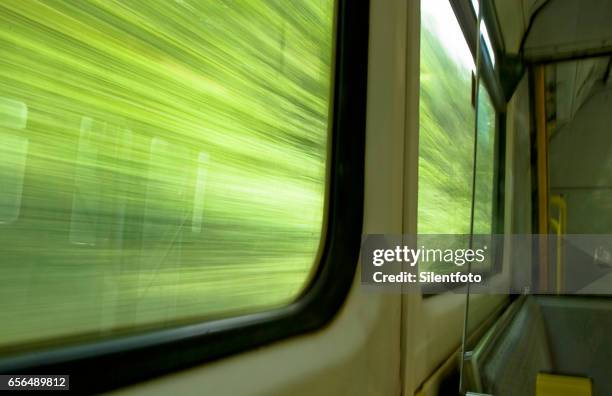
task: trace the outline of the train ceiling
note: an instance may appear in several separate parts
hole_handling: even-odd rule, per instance
[[[571,57],[579,57],[612,52],[612,0],[493,0],[505,53],[511,55],[518,55],[521,51],[525,60],[532,61],[559,59]]]
[[[521,56],[525,62],[549,62],[547,69],[549,100],[547,104],[549,120],[554,120],[549,130],[554,131],[573,119],[580,107],[595,93],[610,86],[609,79],[612,54],[612,1],[608,0],[493,0],[497,31],[501,37],[502,50],[509,56]],[[558,60],[567,60],[559,63],[550,63]]]

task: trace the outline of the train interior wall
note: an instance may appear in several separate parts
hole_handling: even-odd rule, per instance
[[[601,87],[587,99],[568,123],[559,128],[551,138],[549,157],[551,194],[559,194],[566,198],[567,206],[567,234],[599,234],[612,233],[612,112],[612,87],[607,85]]]

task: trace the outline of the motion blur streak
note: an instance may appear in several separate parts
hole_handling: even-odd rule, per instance
[[[290,303],[304,287],[315,263],[323,229],[330,102],[334,4],[331,0],[303,1],[156,0],[26,1],[0,2],[0,292],[0,355],[59,342],[75,342],[129,331],[261,310]]]

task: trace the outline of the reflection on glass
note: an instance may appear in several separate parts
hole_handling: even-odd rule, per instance
[[[492,66],[495,66],[495,55],[492,44],[486,24],[483,18],[480,25],[480,32],[485,45],[486,50]],[[478,16],[480,8],[479,0],[471,0],[471,4],[475,15]]]
[[[204,151],[198,154],[198,167],[193,206],[192,226],[192,232],[201,233],[203,213],[205,194],[205,190],[209,157]]]
[[[23,129],[27,126],[28,110],[27,106],[25,103],[12,99],[4,97],[0,97],[0,127],[14,129]]]
[[[28,139],[21,136],[17,136],[7,133],[0,133],[0,224],[13,222],[19,217],[22,195],[25,168],[28,148]]]
[[[0,135],[0,307],[0,355],[51,343],[61,343],[145,328],[153,328],[268,309],[291,303],[305,286],[317,256],[323,220],[332,45],[333,1],[254,1],[242,2],[189,0],[130,3],[110,0],[101,2],[0,2],[0,36],[10,49],[0,56],[0,99],[0,113],[0,127],[17,130]],[[23,108],[14,103],[26,103],[27,126],[23,121]]]
[[[181,145],[170,143],[163,139],[156,137],[151,141],[148,175],[146,186],[144,221],[144,239],[152,245],[171,244],[181,231],[187,219],[186,195],[188,170],[190,165],[189,150]],[[153,246],[142,246],[146,251]]]
[[[98,160],[98,151],[102,146],[106,124],[97,121],[94,128],[94,121],[90,118],[84,117],[81,122],[76,165],[75,183],[72,204],[70,235],[71,243],[95,245],[102,196],[102,186],[98,181],[98,173],[102,167]]]

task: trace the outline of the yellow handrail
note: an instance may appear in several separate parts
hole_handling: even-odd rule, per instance
[[[556,282],[556,293],[560,295],[564,288],[563,259],[563,240],[562,235],[566,233],[567,221],[567,206],[566,201],[562,195],[551,195],[549,199],[550,205],[558,207],[558,219],[549,218],[549,224],[551,229],[555,231],[557,238],[556,270],[555,272]]]

